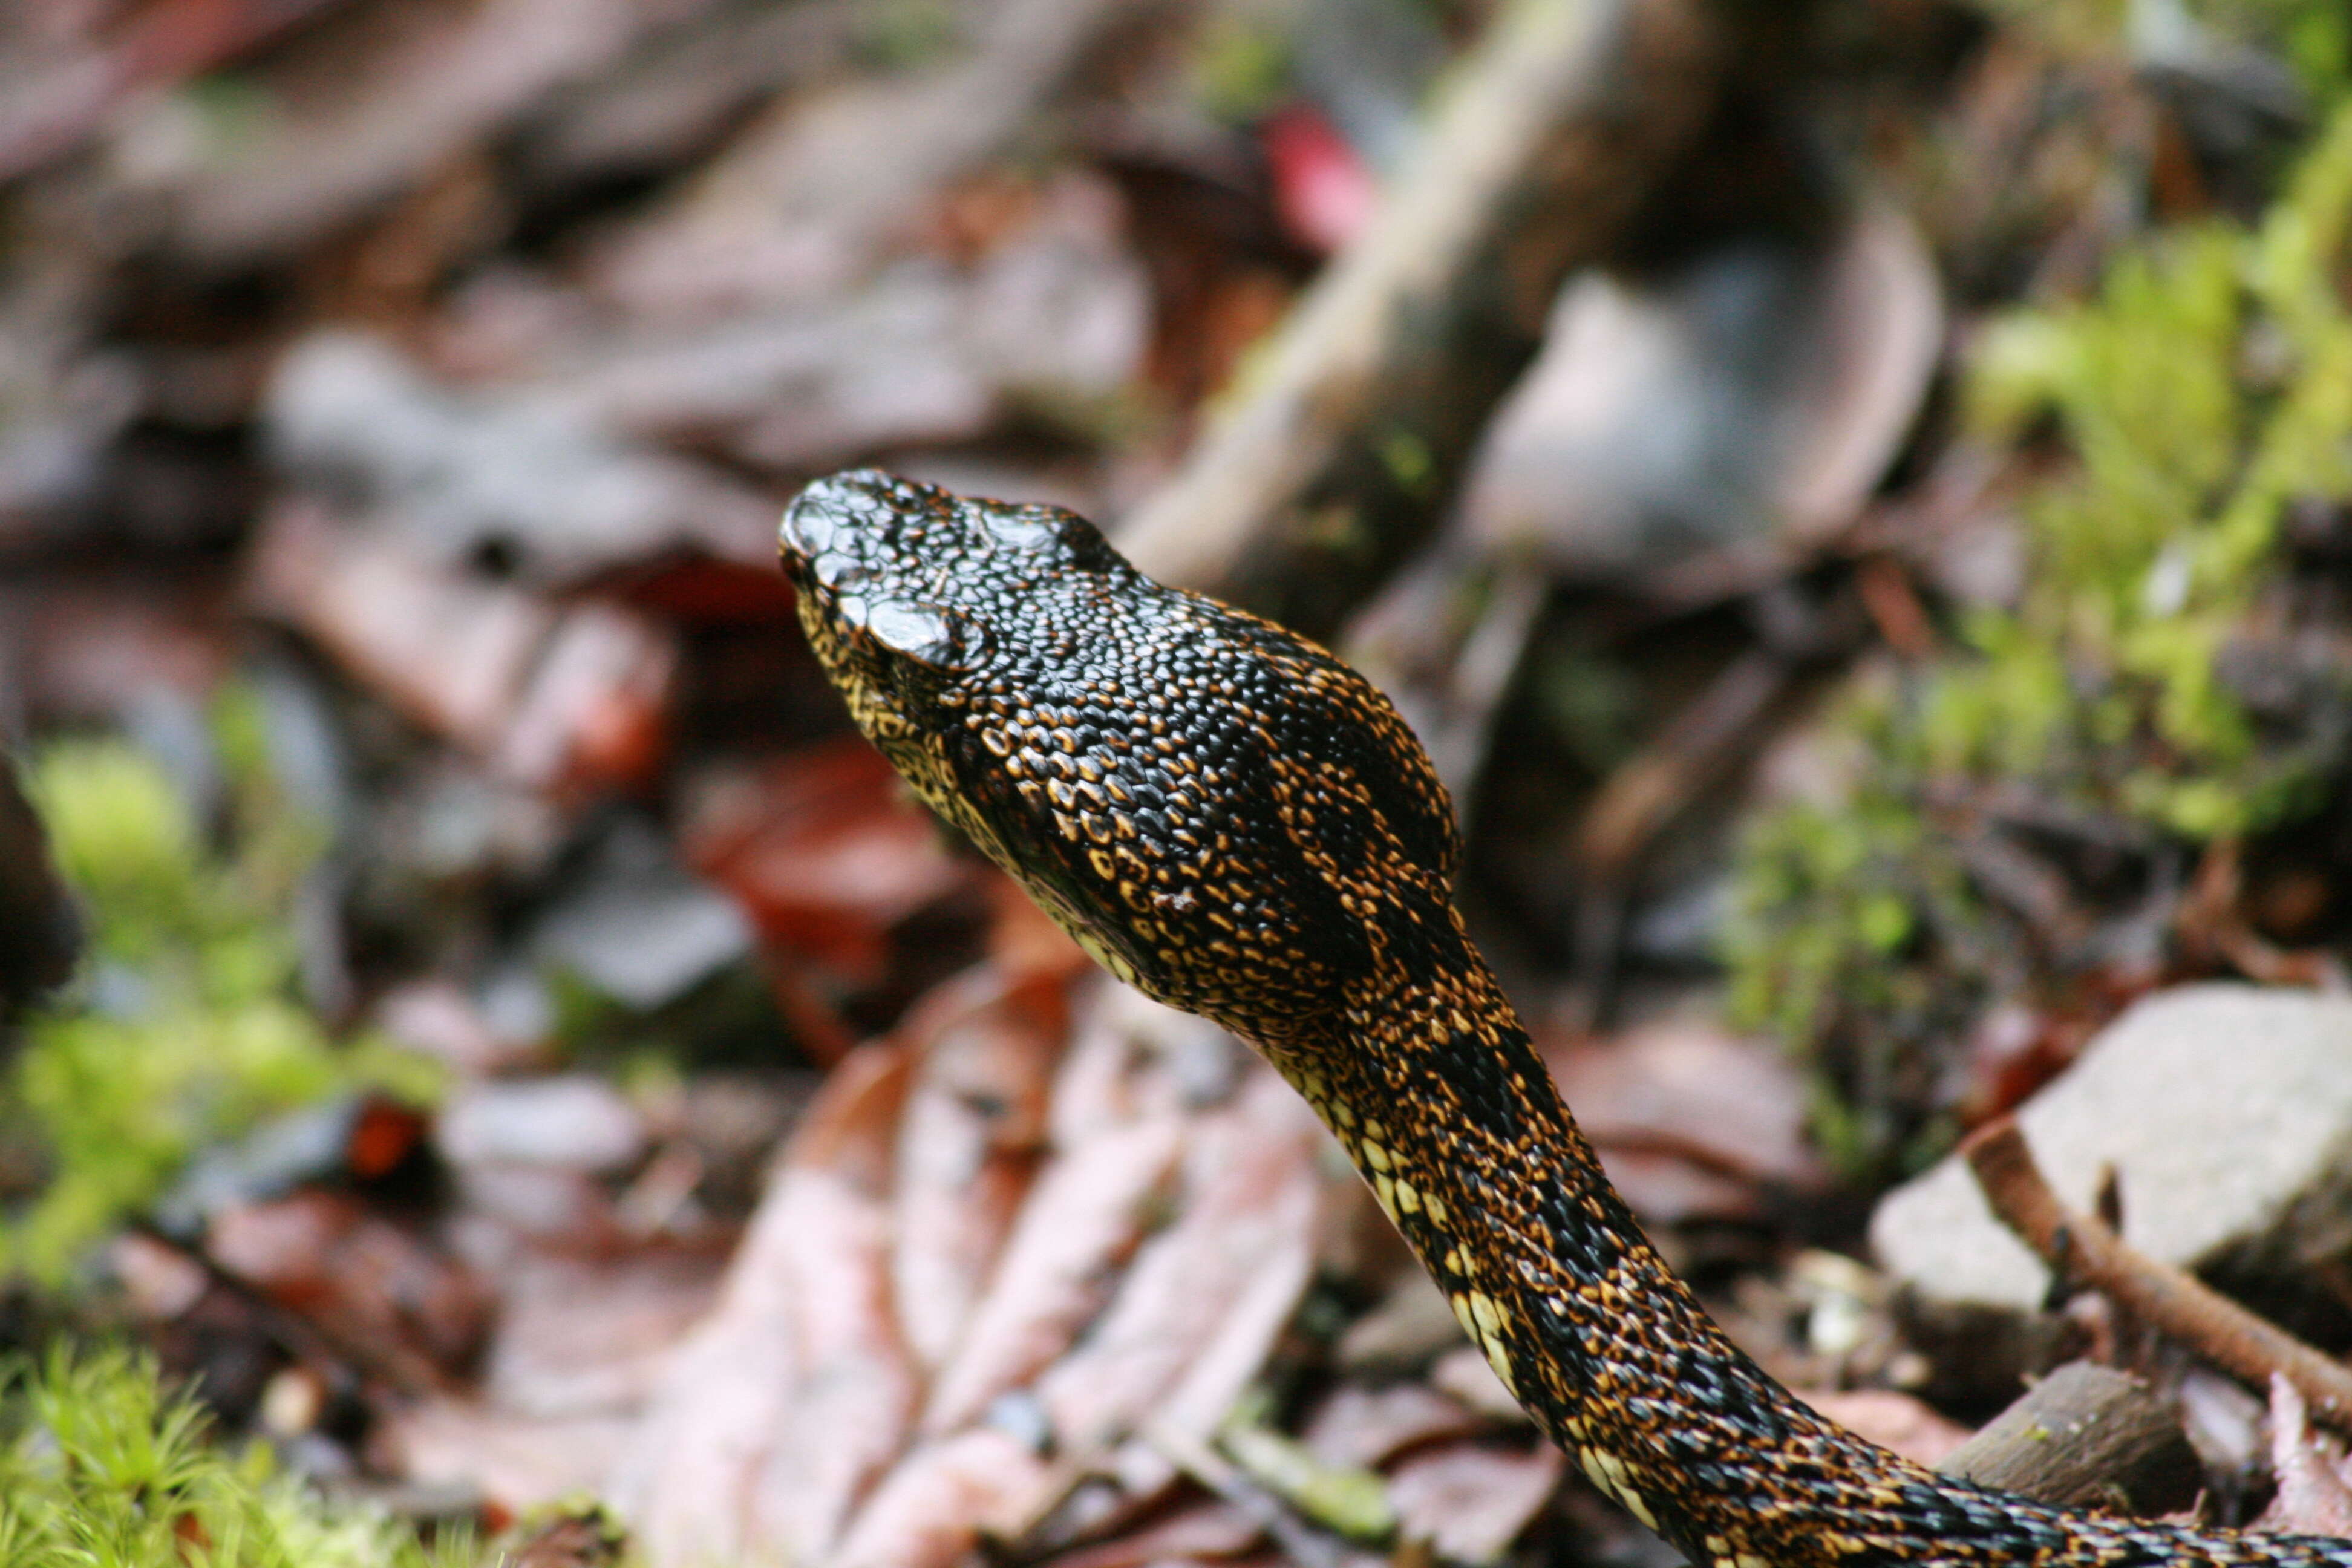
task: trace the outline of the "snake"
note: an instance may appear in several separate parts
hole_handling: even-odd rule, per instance
[[[1811,1410],[1730,1342],[1653,1246],[1607,1178],[1454,904],[1463,845],[1447,793],[1405,721],[1376,687],[1319,646],[1242,609],[1148,578],[1079,515],[1055,507],[979,500],[863,468],[809,484],[783,513],[780,548],[805,637],[854,719],[922,800],[1014,879],[1102,966],[1155,1000],[1208,1019],[1257,1047],[1334,1134],[1506,1388],[1600,1490],[1700,1568],[2148,1564],[2352,1568],[2352,1541],[2210,1529],[2069,1510],[1936,1472],[1867,1442]]]

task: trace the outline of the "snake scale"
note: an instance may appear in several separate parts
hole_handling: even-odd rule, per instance
[[[1161,1002],[1205,1016],[1256,1045],[1335,1133],[1507,1387],[1597,1486],[1702,1568],[1798,1568],[1801,1565],[2180,1564],[2352,1567],[2352,1542],[2193,1529],[2066,1511],[1941,1476],[1867,1444],[1810,1410],[1728,1342],[1654,1249],[1605,1176],[1454,909],[1451,888],[1462,849],[1446,795],[1404,722],[1369,682],[1318,647],[1249,614],[1143,577],[1083,519],[1056,509],[978,501],[870,470],[814,483],[784,514],[781,545],[804,631],[858,723],[929,804],[1019,881],[1103,965]]]

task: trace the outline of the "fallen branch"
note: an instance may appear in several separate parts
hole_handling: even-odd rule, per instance
[[[2056,1369],[1936,1466],[1945,1473],[2066,1507],[2090,1507],[2147,1515],[2189,1506],[2202,1480],[2202,1470],[2173,1410],[2140,1380],[2091,1362],[2072,1362]]]
[[[1236,409],[1198,446],[1186,468],[1121,531],[1121,544],[1141,568],[1166,579],[1217,591],[1311,631],[1328,632],[1422,538],[1454,487],[1488,414],[1536,353],[1556,290],[1568,273],[1596,259],[1621,236],[1644,195],[1706,120],[1729,39],[1706,0],[1517,0],[1452,81],[1413,168],[1402,176],[1372,230],[1330,268],[1296,310]]]
[[[2190,1276],[2134,1249],[2097,1217],[2072,1212],[2050,1187],[2013,1118],[2005,1116],[1978,1130],[1961,1147],[1992,1212],[2066,1283],[2100,1290],[2144,1321],[2255,1388],[2266,1387],[2273,1373],[2284,1376],[2308,1402],[2315,1415],[2340,1431],[2352,1432],[2352,1371],[2230,1300]]]

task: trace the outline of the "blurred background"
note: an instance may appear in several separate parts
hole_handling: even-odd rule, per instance
[[[2233,1383],[2015,1259],[1983,1264],[1948,1154],[1965,1130],[2087,1076],[2112,1019],[2185,982],[2210,1009],[2096,1079],[2095,1124],[2146,1131],[2123,1207],[2194,1214],[2172,1252],[2327,1347],[2352,1343],[2352,1247],[2324,1221],[2352,1195],[2352,1038],[2340,993],[2352,945],[2352,10],[2321,0],[28,0],[0,11],[0,1537],[30,1562],[178,1563],[194,1540],[239,1563],[1671,1563],[1535,1437],[1303,1110],[1234,1041],[1118,990],[910,798],[850,725],[800,638],[772,530],[799,484],[852,463],[1087,514],[1157,575],[1232,597],[1328,641],[1390,690],[1432,749],[1470,837],[1463,906],[1627,1199],[1745,1345],[1825,1411],[1933,1462],[2042,1371],[2084,1353],[2150,1378],[2189,1458],[2150,1506],[2252,1519],[2338,1457]],[[2250,1220],[2157,1166],[2183,1147],[2234,1170],[2274,1105],[2333,1116]],[[2230,1041],[2309,1038],[2312,1075],[2245,1062]]]

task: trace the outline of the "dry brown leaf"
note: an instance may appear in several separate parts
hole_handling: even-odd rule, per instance
[[[1129,1508],[1148,1504],[1179,1480],[1179,1453],[1202,1451],[1263,1367],[1313,1274],[1317,1220],[1328,1181],[1348,1181],[1318,1160],[1325,1137],[1296,1096],[1265,1067],[1253,1062],[1248,1082],[1219,1130],[1246,1145],[1246,1152],[1219,1150],[1220,1137],[1201,1139],[1194,1172],[1213,1171],[1177,1225],[1149,1246],[1104,1323],[1072,1357],[1039,1382],[1069,1452],[1086,1456],[1125,1433],[1149,1427],[1120,1444],[1102,1468],[1123,1489]],[[1245,1216],[1234,1211],[1254,1200],[1264,1207]]]
[[[91,139],[126,100],[173,87],[339,4],[339,0],[221,0],[195,8],[167,0],[140,5],[40,7],[46,14],[36,26],[12,27],[11,47],[0,56],[0,180],[11,180],[70,153]]]
[[[1154,1116],[1187,1117],[1195,1100],[1169,1068],[1166,1046],[1191,1030],[1225,1038],[1213,1026],[1160,1005],[1130,988],[1100,981],[1080,995],[1077,1025],[1053,1088],[1048,1108],[1048,1142],[1055,1150],[1075,1148],[1105,1128]]]
[[[1636,1214],[1648,1225],[1671,1225],[1696,1219],[1759,1221],[1765,1216],[1761,1197],[1753,1184],[1696,1163],[1680,1152],[1597,1141],[1594,1148],[1611,1182]]]
[[[1053,975],[1038,975],[1011,985],[993,965],[934,991],[898,1031],[922,1054],[899,1131],[893,1268],[898,1314],[910,1346],[924,1367],[937,1368],[955,1347],[1026,1194],[1042,1152],[1050,1076],[1069,1027],[1065,983]]]
[[[1046,1465],[1027,1447],[1004,1432],[980,1426],[919,1447],[884,1481],[859,1513],[826,1568],[948,1568],[962,1560],[983,1533],[1003,1534],[1017,1527],[1043,1504],[1053,1480]]]
[[[626,1536],[596,1503],[575,1499],[568,1500],[553,1516],[530,1521],[522,1527],[520,1539],[501,1545],[501,1568],[617,1568],[625,1558]]]
[[[124,584],[38,581],[26,574],[14,584],[0,584],[0,661],[5,661],[17,700],[37,713],[67,719],[116,718],[155,698],[159,688],[195,701],[217,687],[231,667],[235,621],[218,592],[201,584],[134,579]]]
[[[290,500],[268,516],[250,563],[252,593],[265,611],[303,630],[350,672],[415,721],[485,756],[496,751],[536,656],[556,623],[554,609],[513,589],[438,569],[380,534],[341,524],[316,503]]]
[[[278,358],[261,414],[279,468],[331,495],[356,497],[373,519],[397,531],[407,546],[440,564],[495,557],[519,583],[572,584],[686,550],[740,563],[773,562],[773,500],[706,464],[618,437],[508,390],[462,389],[436,377],[390,341],[347,328],[321,328],[299,340]]]
[[[803,1563],[819,1562],[835,1542],[860,1494],[898,1458],[919,1396],[919,1373],[899,1331],[891,1299],[888,1201],[886,1186],[835,1168],[787,1173],[786,1183],[798,1184],[795,1236],[782,1263],[792,1274],[794,1375],[784,1395],[788,1417],[772,1433],[766,1460],[752,1478],[749,1503],[751,1552]]]
[[[461,1206],[473,1217],[489,1221],[511,1237],[553,1249],[568,1247],[597,1249],[628,1245],[632,1240],[605,1184],[582,1171],[562,1167],[499,1163],[455,1168]]]
[[[1874,203],[1856,215],[1828,264],[1822,294],[1822,331],[1816,357],[1801,388],[1810,416],[1798,426],[1777,476],[1773,498],[1796,537],[1810,542],[1851,520],[1901,448],[1944,353],[1946,310],[1937,268],[1917,227],[1904,213]]]
[[[328,1330],[341,1344],[364,1348],[404,1383],[436,1382],[436,1371],[454,1369],[474,1350],[488,1324],[491,1300],[480,1279],[459,1261],[346,1194],[308,1190],[269,1202],[229,1207],[212,1216],[204,1250],[225,1271]]]
[[[861,738],[846,737],[797,752],[771,765],[755,782],[717,792],[694,815],[680,835],[688,861],[700,874],[733,893],[770,943],[824,963],[851,984],[866,984],[881,977],[890,927],[966,884],[970,872],[947,852],[930,816],[898,791],[890,763]]]
[[[644,321],[709,321],[822,296],[867,273],[951,179],[976,164],[1021,125],[1041,99],[1061,88],[1107,31],[1147,9],[1139,0],[1011,0],[987,7],[976,47],[931,69],[793,96],[750,127],[677,196],[609,238],[588,260],[590,284]]]
[[[593,1173],[614,1173],[635,1164],[644,1155],[646,1139],[644,1119],[634,1105],[604,1078],[587,1072],[479,1082],[458,1089],[442,1105],[435,1122],[435,1141],[444,1158],[454,1165],[519,1164]]]
[[[631,438],[714,446],[762,470],[809,473],[878,450],[960,445],[984,435],[1024,400],[1080,403],[1118,394],[1136,377],[1150,326],[1150,287],[1126,245],[1121,207],[1106,181],[1071,170],[1046,183],[1020,225],[965,267],[906,266],[802,303],[760,308],[701,324],[625,330],[566,345],[510,395],[524,405]]]
[[[561,85],[608,69],[654,18],[653,9],[624,0],[429,0],[401,7],[352,6],[258,62],[245,89],[264,106],[235,134],[168,125],[171,115],[194,112],[189,106],[160,103],[150,110],[166,122],[148,130],[149,138],[172,137],[173,155],[145,161],[123,184],[147,185],[142,195],[167,206],[175,247],[208,265],[253,264],[306,245],[404,191],[459,151],[482,142]]]
[[[1944,314],[1938,278],[1917,233],[1903,215],[1874,205],[1850,214],[1831,246],[1802,251],[1744,237],[1701,247],[1670,273],[1644,279],[1591,268],[1563,289],[1548,329],[1546,349],[1487,426],[1484,454],[1465,484],[1464,528],[1487,552],[1536,553],[1555,574],[1583,575],[1666,567],[1712,548],[1811,545],[1851,520],[1900,449],[1942,355]]]
[[[1440,1556],[1457,1563],[1482,1563],[1497,1560],[1542,1509],[1565,1472],[1565,1457],[1547,1443],[1518,1453],[1459,1443],[1408,1458],[1391,1474],[1388,1491],[1399,1516],[1401,1538],[1429,1540]]]
[[[251,592],[265,610],[310,635],[350,672],[416,722],[490,761],[509,780],[534,788],[572,790],[642,782],[660,761],[676,649],[667,634],[629,610],[591,602],[560,610],[519,590],[432,563],[384,532],[341,525],[317,505],[289,500],[270,514],[250,562]]]
[[[1181,1151],[1186,1128],[1174,1116],[1156,1115],[1111,1127],[1057,1155],[1038,1178],[958,1352],[940,1372],[922,1416],[921,1430],[931,1436],[950,1433],[978,1418],[995,1396],[1027,1381],[1063,1352],[1100,1308],[1112,1274],[1141,1240],[1153,1199],[1161,1193]]]
[[[2347,1461],[2334,1442],[2311,1429],[2304,1397],[2284,1375],[2273,1373],[2270,1389],[2270,1445],[2273,1468],[2277,1479],[2277,1493],[2258,1522],[2263,1529],[2334,1538],[2352,1538],[2352,1475],[2347,1475]]]
[[[1349,1383],[1334,1391],[1318,1408],[1304,1435],[1304,1442],[1320,1462],[1333,1468],[1373,1468],[1403,1452],[1439,1440],[1469,1436],[1485,1424],[1480,1416],[1459,1402],[1418,1382],[1405,1382],[1377,1389]]]
[[[509,722],[496,763],[506,776],[534,787],[580,791],[602,784],[644,784],[660,766],[667,745],[665,717],[677,655],[672,639],[645,619],[614,606],[590,602],[572,607],[555,629]]]
[[[1696,1215],[1739,1215],[1756,1212],[1755,1183],[1810,1190],[1826,1180],[1823,1169],[1806,1139],[1803,1084],[1784,1057],[1759,1043],[1701,1020],[1676,1018],[1638,1027],[1606,1040],[1554,1037],[1544,1042],[1545,1056],[1580,1126],[1631,1203],[1648,1219],[1665,1223]]]
[[[988,944],[990,961],[1010,974],[1048,974],[1067,984],[1094,971],[1093,961],[1011,878],[999,875],[988,878],[984,888],[992,911]]]
[[[550,1418],[600,1414],[634,1415],[656,1390],[684,1333],[709,1310],[719,1285],[719,1259],[692,1253],[648,1250],[609,1258],[566,1257],[525,1250],[499,1272],[499,1315],[486,1359],[481,1396],[493,1410],[519,1416]]]
[[[1048,1082],[1066,1019],[1062,978],[979,969],[932,993],[887,1047],[906,1092],[882,1092],[870,1047],[839,1068],[801,1132],[730,1275],[723,1305],[681,1351],[616,1490],[656,1564],[761,1550],[843,1564],[952,1558],[982,1533],[1024,1529],[1067,1478],[1070,1457],[1100,1450],[1148,1420],[1205,1438],[1263,1365],[1312,1274],[1317,1218],[1328,1184],[1323,1131],[1272,1070],[1252,1063],[1234,1082],[1186,1058],[1186,1043],[1159,1037],[1160,1012],[1102,1005]],[[1048,1471],[1029,1443],[983,1421],[997,1399],[1033,1384],[1064,1462]],[[918,1379],[898,1323],[955,1343],[929,1389],[912,1450],[905,1414]],[[986,1269],[984,1288],[962,1319],[912,1298],[929,1280],[967,1295]],[[1067,1134],[1024,1191],[985,1179],[992,1162],[1026,1163]],[[1129,1445],[1152,1461],[1138,1489],[1157,1492],[1175,1475],[1148,1445]],[[896,1228],[967,1249],[910,1258]],[[1223,1092],[1215,1110],[1187,1111],[1187,1082],[1196,1096]],[[984,1233],[1011,1222],[992,1268]],[[951,1220],[981,1230],[982,1243],[948,1234]]]
[[[460,1082],[542,1066],[541,1041],[514,1037],[495,1028],[473,997],[451,980],[429,976],[394,985],[379,995],[373,1012],[375,1025],[404,1048],[432,1058],[449,1069]]]
[[[795,1392],[813,1370],[801,1363],[800,1350],[817,1337],[803,1325],[803,1227],[814,1214],[866,1200],[887,1180],[890,1144],[913,1063],[905,1047],[885,1043],[863,1047],[841,1062],[818,1094],[787,1148],[779,1173],[730,1268],[718,1308],[678,1349],[660,1393],[626,1448],[607,1490],[655,1563],[689,1563],[740,1556],[751,1542],[751,1499],[767,1467],[778,1433],[793,1418]]]
[[[629,1439],[634,1418],[614,1414],[536,1417],[494,1408],[477,1400],[442,1397],[395,1408],[384,1414],[369,1435],[374,1462],[420,1486],[463,1486],[508,1513],[519,1514],[599,1489],[607,1478],[614,1453]]]
[[[1187,1142],[1181,1216],[1139,1249],[1108,1311],[1082,1345],[1039,1378],[1037,1388],[1065,1454],[1086,1456],[1150,1418],[1172,1419],[1179,1385],[1198,1373],[1237,1309],[1261,1290],[1272,1299],[1255,1313],[1236,1367],[1215,1379],[1223,1390],[1194,1401],[1213,1406],[1193,1438],[1204,1439],[1258,1367],[1307,1279],[1320,1176],[1316,1161],[1324,1135],[1300,1100],[1269,1070],[1256,1069],[1233,1104],[1196,1120]]]
[[[1763,1042],[1704,1020],[1679,1017],[1631,1029],[1605,1042],[1550,1043],[1546,1056],[1589,1139],[1601,1142],[1679,1148],[1736,1173],[1792,1185],[1819,1181],[1822,1170],[1805,1135],[1803,1083],[1784,1056]]]
[[[1465,1342],[1442,1353],[1428,1370],[1429,1384],[1490,1421],[1523,1426],[1530,1420],[1511,1392],[1505,1387],[1481,1349]]]
[[[1246,1550],[1262,1536],[1263,1527],[1244,1510],[1226,1502],[1214,1501],[1194,1505],[1115,1538],[1065,1552],[1047,1560],[1051,1568],[1140,1568],[1192,1557],[1226,1558]]]

